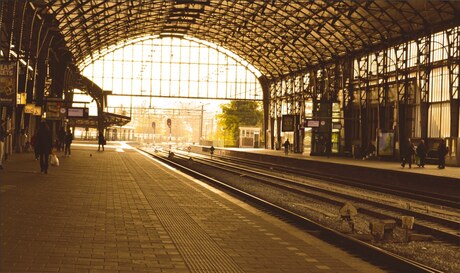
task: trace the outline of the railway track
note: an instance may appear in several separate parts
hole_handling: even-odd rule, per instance
[[[427,192],[414,189],[409,190],[405,188],[401,188],[390,184],[387,186],[365,183],[357,180],[345,179],[335,176],[331,173],[327,176],[323,173],[318,173],[310,170],[300,169],[293,166],[275,164],[264,161],[258,161],[222,155],[213,157],[228,162],[232,162],[249,166],[259,169],[269,169],[272,171],[288,174],[299,175],[305,177],[315,178],[326,181],[342,185],[346,185],[370,190],[382,193],[386,193],[433,204],[441,206],[445,206],[460,209],[460,196],[456,195],[445,195],[435,194],[432,192]]]
[[[172,156],[167,154],[157,153],[149,153],[154,157],[178,169],[191,175],[221,188],[243,199],[283,218],[307,231],[315,234],[322,239],[334,244],[380,265],[385,268],[398,272],[442,272],[442,271],[404,257],[397,255],[368,243],[357,239],[352,236],[338,232],[328,227],[313,221],[302,215],[283,206],[254,195],[222,181],[187,167],[184,165],[207,164],[206,169],[210,166],[221,169],[219,171],[231,172],[235,175],[243,176],[247,179],[253,179],[259,181],[264,181],[272,186],[275,184],[278,189],[304,195],[308,192],[304,189],[299,189],[299,185],[293,186],[292,183],[299,183],[288,179],[277,177],[272,174],[258,172],[247,167],[242,168],[235,166],[231,166],[226,162],[210,161],[199,157],[193,159],[188,155],[181,155],[177,153]],[[335,200],[335,202],[343,203],[343,200]],[[271,180],[279,180],[276,183]],[[300,188],[304,187],[300,184]],[[290,183],[291,185],[285,186]]]
[[[232,172],[238,175],[243,174],[248,178],[251,178],[263,184],[303,196],[308,196],[311,198],[338,206],[343,206],[346,202],[351,202],[358,207],[359,212],[379,219],[392,219],[401,225],[401,216],[409,216],[415,218],[414,229],[418,231],[438,237],[460,245],[460,214],[453,213],[443,209],[436,209],[436,207],[411,201],[400,202],[400,199],[390,198],[382,198],[380,194],[376,195],[368,191],[361,193],[354,189],[344,189],[343,184],[338,185],[329,185],[325,187],[323,181],[319,183],[312,183],[311,179],[306,179],[292,176],[286,177],[278,172],[269,171],[271,172],[262,171],[257,168],[252,168],[245,166],[240,162],[222,162],[216,159],[212,160],[206,157],[194,157],[195,161],[220,169],[227,172]],[[175,154],[184,158],[191,157],[186,154]]]

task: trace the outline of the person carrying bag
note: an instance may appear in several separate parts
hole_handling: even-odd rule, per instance
[[[56,154],[52,153],[51,155],[50,153],[50,164],[53,166],[57,166],[55,167],[59,166],[59,160]]]

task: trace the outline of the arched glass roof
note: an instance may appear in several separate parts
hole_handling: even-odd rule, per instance
[[[110,90],[112,95],[125,96],[135,96],[206,99],[208,98],[226,100],[232,99],[243,100],[262,100],[262,89],[258,80],[261,73],[245,61],[230,52],[210,43],[195,39],[177,38],[172,36],[166,37],[159,37],[147,36],[145,37],[124,42],[122,44],[114,45],[105,50],[92,56],[98,60],[89,58],[82,63],[82,74],[90,79],[104,90]]]
[[[49,1],[40,0],[41,5],[47,7],[48,13],[54,15],[68,51],[71,51],[75,64],[80,65],[89,57],[94,59],[97,54],[115,44],[148,34],[158,36],[192,37],[210,42],[226,49],[241,57],[269,78],[334,61],[342,57],[357,54],[406,41],[454,26],[459,25],[460,1],[422,0],[393,1],[387,0],[364,1],[350,0],[333,1],[327,0],[289,0],[229,1],[225,0],[121,1],[80,0],[64,1],[53,0]]]

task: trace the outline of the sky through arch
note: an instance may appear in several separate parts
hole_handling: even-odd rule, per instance
[[[115,107],[118,103],[126,105],[126,101],[140,101],[144,104],[150,105],[153,98],[180,98],[203,99],[232,100],[262,100],[262,90],[258,79],[260,72],[247,62],[223,48],[207,42],[191,38],[163,37],[146,36],[128,41],[111,47],[104,51],[94,55],[81,64],[82,74],[89,78],[104,90],[112,91],[113,96],[109,96],[109,106]]]

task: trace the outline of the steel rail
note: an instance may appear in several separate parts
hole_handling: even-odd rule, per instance
[[[390,269],[399,272],[425,272],[440,273],[442,271],[398,255],[341,233],[311,220],[303,216],[254,195],[243,191],[217,179],[211,177],[186,167],[160,155],[144,151],[153,157],[184,172],[205,182],[209,183],[238,197],[243,199],[252,204],[277,215],[283,219],[287,219],[297,226],[301,227],[305,230],[317,236],[321,239],[347,251],[352,252],[386,269]]]
[[[358,210],[367,215],[381,219],[393,219],[400,224],[401,220],[397,214],[401,214],[405,216],[414,216],[417,220],[414,224],[415,229],[447,240],[456,244],[460,244],[460,235],[457,228],[460,227],[460,222],[423,213],[407,209],[361,197],[339,192],[335,190],[325,189],[318,186],[310,185],[300,182],[295,181],[269,173],[262,173],[257,170],[249,170],[246,166],[236,165],[229,166],[228,163],[222,163],[215,160],[209,160],[201,157],[194,160],[200,161],[204,164],[211,164],[215,168],[219,168],[227,172],[232,172],[238,174],[244,172],[246,176],[265,184],[295,193],[302,196],[308,196],[315,199],[324,201],[339,206],[343,206],[346,201],[351,201],[359,203]],[[382,211],[375,211],[376,206]],[[304,190],[306,189],[315,192],[308,192]],[[287,184],[281,185],[280,181]],[[177,153],[176,156],[184,156]],[[318,195],[318,192],[326,195]],[[275,179],[271,182],[269,179]],[[339,201],[336,197],[341,198]],[[294,188],[293,186],[302,188]]]
[[[296,174],[317,179],[326,180],[330,182],[343,184],[367,189],[380,192],[391,194],[426,202],[460,209],[460,198],[457,196],[438,195],[431,192],[429,197],[426,192],[418,191],[414,188],[410,193],[407,189],[396,187],[397,186],[387,187],[367,184],[356,180],[345,179],[329,174],[326,176],[323,174],[293,167],[286,165],[277,165],[265,161],[263,162],[227,156],[216,155],[215,158],[221,158],[222,160],[242,162],[255,166],[260,166],[266,169],[277,170],[291,174]]]

